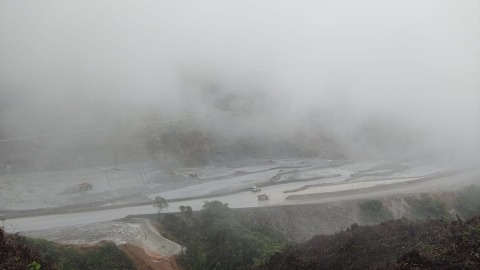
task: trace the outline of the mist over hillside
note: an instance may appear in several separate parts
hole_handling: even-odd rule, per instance
[[[196,118],[174,122],[15,141],[0,141],[2,160],[31,159],[36,167],[67,168],[112,164],[114,153],[120,153],[122,163],[172,157],[195,167],[228,158],[282,156],[368,159],[381,158],[454,162],[476,164],[480,150],[480,45],[479,2],[473,1],[439,1],[380,3],[373,1],[356,1],[308,3],[247,2],[237,3],[213,2],[208,5],[192,3],[141,2],[119,5],[113,1],[68,3],[52,1],[29,2],[27,8],[17,1],[0,2],[0,140],[177,119]]]

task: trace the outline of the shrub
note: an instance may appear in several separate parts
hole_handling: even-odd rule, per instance
[[[472,184],[471,186],[463,188],[458,194],[456,200],[455,207],[458,213],[464,218],[469,219],[479,214],[480,212],[480,188]]]
[[[38,253],[56,263],[60,269],[77,270],[102,270],[100,269],[111,270],[115,269],[122,270],[134,270],[135,268],[132,261],[124,252],[119,249],[112,243],[108,243],[101,246],[96,250],[90,249],[82,253],[79,248],[72,246],[63,246],[47,240],[31,238],[24,238],[25,244],[27,246]]]
[[[443,201],[433,199],[424,195],[421,199],[415,200],[412,205],[412,217],[415,219],[426,219],[430,218],[443,220],[448,221],[453,220],[453,218],[447,209],[446,203]]]
[[[59,268],[55,265],[53,261],[47,259],[37,252],[33,251],[24,244],[24,238],[17,235],[12,235],[8,234],[0,227],[0,269],[20,270],[31,269],[36,270],[40,269],[45,270],[58,270]]]
[[[365,202],[360,205],[360,223],[367,225],[375,225],[383,222],[389,220],[393,219],[393,214],[385,207],[381,201],[377,200],[370,200]]]

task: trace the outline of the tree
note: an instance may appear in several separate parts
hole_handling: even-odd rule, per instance
[[[164,229],[171,234],[172,238],[178,240],[181,245],[187,248],[178,258],[178,262],[186,269],[195,269],[204,270],[215,269],[219,270],[234,269],[249,269],[248,267],[259,264],[273,254],[282,250],[287,242],[285,235],[275,229],[264,226],[255,225],[246,214],[230,209],[227,204],[218,201],[206,202],[199,214],[194,216],[191,207],[186,206],[184,213],[186,219],[191,218],[189,226],[185,226],[186,222],[178,217],[170,214],[166,215],[163,221]]]
[[[193,216],[193,211],[191,207],[190,206],[186,206],[184,212],[185,210],[185,216],[186,220],[191,219]]]
[[[360,220],[362,224],[369,225],[375,225],[384,222],[388,220],[393,219],[393,214],[385,207],[381,201],[377,200],[370,200],[361,204],[359,213],[360,215]]]
[[[205,203],[203,207],[201,212],[203,217],[205,221],[210,222],[211,222],[215,219],[220,218],[225,218],[231,214],[230,208],[229,208],[227,203],[223,203],[217,200],[210,202],[209,201],[205,201]]]
[[[181,219],[183,216],[184,211],[185,213],[185,205],[184,207],[183,205],[179,207],[179,208],[181,215]]]
[[[167,201],[163,198],[159,196],[158,196],[154,198],[153,204],[154,202],[153,207],[157,209],[158,213],[158,220],[160,220],[160,214],[164,208],[168,209],[169,205]]]
[[[448,212],[447,205],[444,201],[436,200],[431,198],[426,194],[422,194],[422,198],[414,201],[412,205],[412,217],[416,219],[429,219],[427,218],[439,219],[449,221],[453,219],[452,215]]]

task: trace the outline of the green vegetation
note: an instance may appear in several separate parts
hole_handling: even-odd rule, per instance
[[[480,269],[479,249],[480,243],[480,217],[476,217],[465,222],[448,222],[433,219],[412,221],[407,219],[391,220],[375,226],[359,226],[355,224],[346,230],[332,235],[319,235],[306,243],[290,246],[280,253],[276,253],[267,261],[253,268],[257,270],[299,270],[348,269],[373,269],[400,270],[425,269],[433,270],[444,269]]]
[[[19,270],[39,270],[37,269],[46,270],[58,270],[58,267],[50,260],[44,258],[38,253],[31,250],[25,246],[24,242],[24,238],[17,235],[13,235],[5,233],[4,229],[0,227],[0,269]]]
[[[448,211],[446,203],[443,201],[433,199],[424,194],[421,199],[415,200],[412,205],[412,217],[416,219],[425,219],[430,218],[443,220],[448,221],[453,220],[452,215]]]
[[[30,270],[37,270],[41,268],[41,264],[40,264],[35,261],[27,265],[28,266]]]
[[[122,251],[117,248],[114,243],[107,243],[97,248],[90,248],[84,251],[77,247],[59,245],[53,242],[42,239],[28,238],[23,238],[26,246],[39,253],[45,258],[55,263],[60,269],[77,270],[131,270],[136,269],[133,264],[132,260]]]
[[[393,219],[393,214],[385,207],[381,201],[377,200],[368,200],[370,201],[363,202],[360,206],[360,212],[359,210],[360,218],[360,222],[365,225],[374,225]]]
[[[456,200],[455,207],[461,217],[468,219],[480,214],[480,188],[472,184],[471,186],[463,188],[458,194]]]
[[[225,204],[218,201],[206,202],[198,216],[194,216],[190,208],[186,206],[183,214],[179,217],[172,214],[167,214],[162,221],[162,226],[168,231],[164,236],[168,237],[186,247],[186,252],[180,255],[177,261],[186,269],[213,269],[218,270],[243,268],[258,264],[267,259],[273,254],[280,251],[285,247],[287,240],[284,234],[270,227],[254,225],[248,216],[240,212],[232,210]]]
[[[161,213],[163,209],[168,209],[169,205],[167,201],[163,198],[159,196],[156,196],[153,202],[153,207],[157,209],[158,213],[158,219],[160,222],[160,213]]]

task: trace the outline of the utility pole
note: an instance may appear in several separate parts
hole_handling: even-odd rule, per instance
[[[118,166],[118,156],[116,152],[115,154],[115,165],[114,170],[120,170],[120,168]]]

